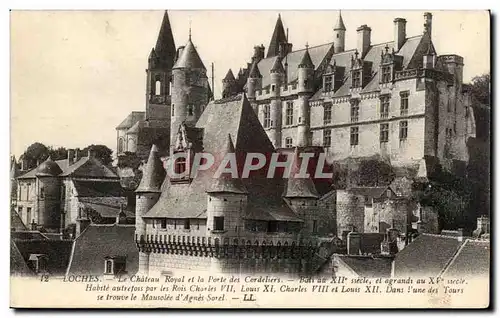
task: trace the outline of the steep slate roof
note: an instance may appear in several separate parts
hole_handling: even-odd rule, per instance
[[[117,130],[128,129],[130,129],[136,122],[140,120],[144,120],[145,116],[145,112],[143,111],[132,111],[116,128]]]
[[[299,174],[301,163],[301,158],[299,157],[298,148],[295,148],[294,157],[291,170],[290,172],[290,176],[287,181],[286,192],[284,193],[284,197],[289,198],[318,198],[319,196],[314,184],[310,177],[305,178],[301,178],[295,175]]]
[[[27,265],[25,260],[21,254],[14,241],[11,238],[10,243],[10,275],[13,276],[29,276],[34,274],[34,273]]]
[[[311,56],[310,56],[308,48],[307,47],[304,53],[301,61],[298,66],[299,67],[304,67],[313,68],[314,70],[314,65],[312,61]]]
[[[169,69],[173,66],[176,53],[176,48],[169,19],[167,10],[165,12],[163,18],[162,23],[157,40],[154,50],[155,54],[158,59],[159,65],[160,67]]]
[[[21,231],[11,232],[11,237],[12,239],[29,240],[40,240],[47,239],[47,236],[38,231],[24,230],[26,231]]]
[[[257,62],[253,62],[249,74],[249,78],[262,78],[262,76],[258,67],[258,63]]]
[[[282,59],[282,65],[286,59],[288,66],[288,83],[293,83],[297,81],[298,77],[298,66],[302,60],[305,49],[301,49],[289,53]],[[308,48],[312,63],[315,65],[315,71],[319,68],[325,60],[329,58],[329,54],[333,52],[333,43],[334,42]],[[262,87],[264,88],[270,85],[270,71],[278,58],[278,56],[274,56],[263,59],[258,62],[258,67],[263,77],[262,80]],[[350,54],[348,57],[348,61],[350,64]]]
[[[226,147],[228,133],[234,141],[234,145],[239,171],[241,173],[246,153],[255,152],[269,155],[274,153],[274,148],[245,96],[239,95],[223,101],[214,101],[210,102],[196,124],[196,128],[203,128],[203,150],[215,156],[215,163],[212,170],[200,171],[191,183],[171,184],[168,175],[163,185],[160,199],[144,217],[149,218],[195,218],[203,215],[207,207],[207,201],[206,192],[213,181],[213,175],[224,155],[220,150]],[[283,182],[282,178],[267,179],[265,173],[260,175],[253,175],[249,178],[245,178],[241,180],[248,192],[248,215],[262,211],[267,214],[274,213],[288,217],[287,215],[294,215],[281,198],[283,191]],[[220,126],[221,121],[224,125]]]
[[[73,183],[78,197],[116,197],[125,196],[125,189],[122,188],[119,180],[113,181],[96,181],[78,180],[74,180]]]
[[[226,75],[223,80],[228,81],[234,81],[235,79],[234,75],[231,69],[229,69]]]
[[[43,163],[39,165],[36,169],[35,175],[38,176],[56,176],[63,172],[62,171],[58,164],[52,160],[50,156]]]
[[[173,69],[181,68],[196,69],[201,69],[206,70],[206,69],[190,37],[180,56],[174,65]]]
[[[144,120],[140,120],[136,122],[131,128],[127,130],[126,134],[138,134],[141,128],[142,129],[145,125],[145,124]]]
[[[354,272],[361,277],[372,277],[370,278],[379,277],[391,277],[391,268],[392,258],[386,257],[359,256],[341,255],[337,255],[338,259],[341,261]]]
[[[444,271],[442,276],[449,277],[461,277],[468,278],[482,276],[488,276],[490,272],[490,260],[491,256],[490,241],[482,241],[466,239],[465,242],[458,251]]]
[[[128,274],[132,275],[136,273],[138,269],[138,250],[134,239],[135,225],[127,225],[115,224],[111,225],[95,224],[91,224],[74,240],[71,261],[67,268],[67,274],[83,274],[102,275],[104,271],[104,261],[105,257],[122,256],[126,256],[126,269]]]
[[[283,24],[281,19],[281,15],[279,13],[270,43],[268,47],[268,52],[266,57],[268,58],[279,55],[280,43],[285,43],[288,41],[287,40]]]
[[[340,11],[339,10],[339,14],[336,25],[335,24],[334,30],[342,30],[346,31],[346,28]]]
[[[77,162],[72,165],[68,166],[63,172],[61,176],[83,177],[104,178],[119,179],[118,175],[109,167],[105,166],[99,159],[92,157],[84,157]]]
[[[24,240],[18,239],[14,239],[14,242],[23,258],[26,262],[28,260],[31,254],[43,254],[47,255],[47,268],[50,274],[56,275],[60,275],[64,274],[69,261],[72,245],[72,241],[68,240],[31,239]]]
[[[139,185],[135,192],[159,192],[161,187],[162,183],[165,179],[166,172],[163,166],[163,163],[160,158],[156,145],[153,145],[150,152],[148,160],[143,170],[143,175]]]
[[[14,208],[11,208],[10,228],[13,229],[15,229],[15,231],[24,231],[28,230],[28,229],[17,212]]]
[[[462,244],[456,237],[428,234],[420,234],[416,239],[397,254],[395,258],[394,271],[396,277],[415,276],[437,276],[448,264]]]
[[[101,217],[106,218],[115,218],[122,210],[122,206],[126,204],[126,200],[121,200],[117,199],[113,202],[109,202],[109,200],[105,200],[108,202],[102,202],[102,200],[95,200],[95,198],[86,198],[79,201],[83,204],[82,205],[93,210],[98,213]],[[123,209],[123,211],[127,217],[131,218],[135,218],[135,211],[130,207]]]

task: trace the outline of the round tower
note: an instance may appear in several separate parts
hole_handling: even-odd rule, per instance
[[[309,146],[310,124],[310,114],[309,99],[313,93],[314,71],[315,66],[312,62],[307,46],[301,61],[298,66],[298,101],[297,99],[298,113],[297,146],[302,147]]]
[[[143,170],[143,175],[140,183],[136,191],[136,219],[135,223],[136,231],[136,242],[140,245],[146,235],[146,224],[143,219],[142,216],[150,210],[158,201],[161,194],[161,186],[166,176],[166,172],[158,153],[158,149],[156,145],[153,145],[150,152],[148,160]],[[139,272],[148,274],[149,266],[149,251],[140,250],[139,257]]]
[[[281,148],[281,138],[282,116],[282,103],[280,95],[281,89],[281,85],[283,85],[284,75],[285,77],[285,71],[279,57],[276,57],[274,64],[270,71],[270,113],[270,129],[268,135],[275,148]]]
[[[334,28],[334,53],[337,53],[344,52],[345,48],[345,38],[346,28],[343,21],[342,16],[340,11],[338,17],[337,22]]]
[[[61,221],[60,208],[61,181],[58,176],[62,171],[58,164],[52,160],[49,155],[49,158],[38,167],[36,173],[36,183],[37,199],[35,213],[38,213],[32,216],[32,218],[37,224],[42,226],[47,229],[55,230],[59,230]]]
[[[172,70],[173,78],[171,105],[170,147],[172,148],[176,139],[179,126],[184,122],[189,126],[193,126],[199,118],[204,108],[208,101],[209,93],[208,79],[206,73],[206,69],[190,37],[188,42],[179,54],[179,56]]]
[[[231,69],[230,68],[226,75],[222,81],[223,90],[222,93],[222,97],[225,98],[232,96],[233,93],[236,80],[233,73]]]
[[[247,96],[250,101],[251,101],[255,100],[256,96],[256,91],[261,89],[262,87],[262,76],[258,67],[258,62],[254,61],[252,64],[247,81]]]

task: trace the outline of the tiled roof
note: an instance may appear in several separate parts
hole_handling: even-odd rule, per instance
[[[38,176],[56,176],[63,172],[62,171],[58,164],[52,160],[50,156],[49,156],[46,161],[39,165],[36,169],[35,175]]]
[[[490,244],[489,240],[482,241],[476,240],[466,239],[464,244],[460,248],[457,253],[444,271],[443,276],[450,277],[460,277],[467,278],[480,276],[484,277],[489,275],[491,254]]]
[[[11,208],[10,228],[15,230],[16,231],[25,231],[28,229],[15,209]]]
[[[154,145],[153,145],[150,152],[148,160],[143,170],[143,174],[140,183],[135,192],[159,192],[162,184],[165,178],[166,172],[163,166],[163,163],[160,158],[158,152],[158,148]]]
[[[121,211],[121,206],[126,204],[126,200],[118,198],[114,198],[115,200],[114,202],[110,202],[109,198],[103,202],[102,198],[88,198],[80,200],[80,201],[84,206],[93,210],[98,213],[101,217],[106,218],[116,218]],[[128,218],[135,218],[135,212],[132,208],[127,208],[122,210]]]
[[[165,12],[163,18],[162,23],[157,40],[155,47],[155,52],[158,59],[159,64],[158,66],[169,69],[173,66],[176,53],[176,48],[169,19],[167,10]]]
[[[65,270],[69,262],[72,244],[72,241],[66,240],[31,239],[23,240],[14,239],[14,242],[18,249],[24,260],[28,260],[31,254],[45,254],[47,257],[47,268],[50,274],[57,275],[65,274]]]
[[[257,62],[253,62],[249,73],[249,77],[252,78],[262,78],[262,76],[258,67],[258,63]]]
[[[20,276],[29,276],[34,274],[34,273],[27,265],[25,260],[21,254],[14,241],[12,239],[10,242],[10,275],[12,276],[16,275],[15,276],[19,275]]]
[[[245,158],[247,152],[256,152],[269,155],[274,152],[274,148],[247,99],[239,95],[223,102],[217,101],[209,103],[197,123],[196,128],[203,128],[203,150],[215,156],[215,162],[220,162],[223,155],[220,150],[225,148],[228,134],[230,134],[233,141],[239,168],[243,165],[243,161],[238,158]],[[167,176],[163,185],[160,199],[145,216],[155,218],[165,217],[170,218],[196,218],[206,210],[207,204],[206,191],[211,184],[214,171],[200,171],[190,183],[182,183],[172,184]],[[286,207],[281,196],[283,192],[283,182],[282,178],[267,179],[265,175],[241,179],[248,192],[249,209],[246,213],[251,214],[253,209],[273,210],[280,214],[285,206],[286,212],[294,213]]]
[[[354,272],[361,277],[378,277],[391,277],[391,268],[392,258],[386,257],[359,256],[341,255],[337,255],[337,257]]]
[[[201,69],[206,70],[206,69],[190,37],[180,56],[174,65],[173,69],[181,68],[196,69]]]
[[[281,43],[286,43],[287,41],[286,35],[285,33],[283,24],[280,15],[278,15],[278,16],[271,40],[270,41],[268,48],[267,58],[275,56],[279,54],[280,44]]]
[[[104,261],[105,257],[122,256],[126,257],[126,269],[128,274],[132,275],[136,273],[138,269],[138,251],[134,239],[135,225],[120,225],[116,224],[110,225],[103,225],[91,224],[74,240],[74,244],[71,261],[68,267],[67,274],[81,274],[102,275],[104,270]]]
[[[144,120],[145,115],[145,111],[132,111],[116,128],[117,130],[126,129],[130,129],[136,122],[140,120]]]
[[[395,276],[399,277],[412,276],[437,276],[446,266],[458,250],[462,244],[456,237],[452,237],[439,235],[425,234],[420,234],[416,239],[396,255],[395,259],[394,270]]]
[[[126,195],[125,189],[121,187],[119,180],[113,181],[99,181],[77,180],[72,180],[78,197],[121,197]]]

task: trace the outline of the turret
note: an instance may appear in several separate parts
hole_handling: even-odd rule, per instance
[[[310,144],[309,140],[310,134],[310,113],[309,100],[313,92],[314,84],[314,71],[315,67],[312,61],[308,49],[306,45],[306,49],[298,66],[298,98],[296,102],[298,111],[298,118],[297,122],[298,126],[297,133],[297,146],[302,147],[308,146]]]
[[[244,229],[243,217],[246,209],[248,192],[245,186],[239,176],[234,176],[228,172],[223,172],[218,176],[214,176],[212,183],[207,190],[207,235],[211,235],[238,236]],[[228,133],[226,148],[222,151],[221,158],[228,158],[228,156],[235,156],[235,149],[230,135]],[[216,164],[219,166],[220,162]]]
[[[252,64],[247,81],[247,95],[249,100],[255,100],[256,90],[260,90],[262,87],[262,76],[258,67],[258,63],[259,62],[255,61]]]
[[[337,53],[343,52],[345,49],[345,38],[346,28],[343,21],[342,16],[340,11],[339,10],[339,15],[337,21],[337,22],[334,28],[334,52]]]
[[[425,12],[424,15],[424,34],[428,34],[429,38],[432,38],[432,14],[428,12]]]
[[[33,218],[37,224],[49,229],[59,229],[61,220],[60,209],[60,198],[61,190],[60,192],[61,181],[58,175],[62,173],[62,171],[58,164],[52,160],[50,155],[47,160],[37,167],[36,173],[37,209],[35,209],[38,214],[37,216],[33,215]]]
[[[171,75],[171,71],[173,66],[176,53],[174,41],[167,11],[165,11],[162,23],[155,47],[151,51],[148,57],[148,67],[146,70],[147,77],[146,90],[146,112],[145,119],[153,122],[167,120],[169,116],[169,108],[170,102],[168,97],[171,93],[170,91]]]
[[[226,75],[222,81],[223,86],[222,97],[225,98],[231,96],[235,93],[235,86],[236,80],[233,73],[231,69],[229,69]]]
[[[182,51],[173,68],[173,83],[171,113],[170,138],[171,149],[175,141],[180,124],[185,122],[187,126],[194,126],[201,114],[208,100],[209,91],[208,80],[205,67],[189,35],[189,40]]]
[[[280,58],[276,57],[273,65],[270,71],[271,84],[270,91],[271,95],[270,106],[270,130],[268,131],[268,135],[275,148],[281,147],[281,138],[282,116],[282,104],[280,96],[281,92],[281,86],[283,83],[285,72]]]
[[[434,69],[436,65],[437,59],[437,57],[435,53],[432,48],[431,44],[430,43],[426,52],[423,56],[423,68],[426,69]]]
[[[280,52],[280,49],[283,50],[283,44],[288,44],[287,38],[285,32],[281,18],[281,16],[279,13],[278,17],[268,49],[267,58],[273,57],[275,56],[279,56]]]

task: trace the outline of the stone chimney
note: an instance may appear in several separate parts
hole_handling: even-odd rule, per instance
[[[348,233],[347,238],[347,254],[350,255],[360,255],[361,245],[361,234],[357,232],[355,227],[353,226],[352,230]]]
[[[483,235],[488,234],[489,236],[490,232],[490,221],[489,217],[485,216],[481,216],[477,218],[477,228],[475,229],[473,233],[474,237],[480,237]]]
[[[27,159],[23,158],[22,157],[21,164],[21,171],[25,171],[26,170],[28,165],[27,163]]]
[[[361,56],[363,59],[371,45],[371,28],[366,25],[361,25],[357,30],[357,49]]]
[[[76,148],[75,151],[75,162],[79,161],[82,157],[82,154],[79,148]]]
[[[432,35],[432,14],[428,12],[425,12],[424,15],[424,35],[426,32],[429,36],[430,38]]]
[[[259,46],[254,46],[254,54],[252,58],[252,62],[255,61],[259,62],[260,60],[264,59],[265,53],[265,48],[262,44]]]
[[[68,165],[72,165],[75,161],[74,162],[75,156],[75,150],[73,149],[68,149],[67,154]]]
[[[406,39],[406,20],[402,18],[396,18],[394,21],[394,49],[397,53],[403,45]]]

